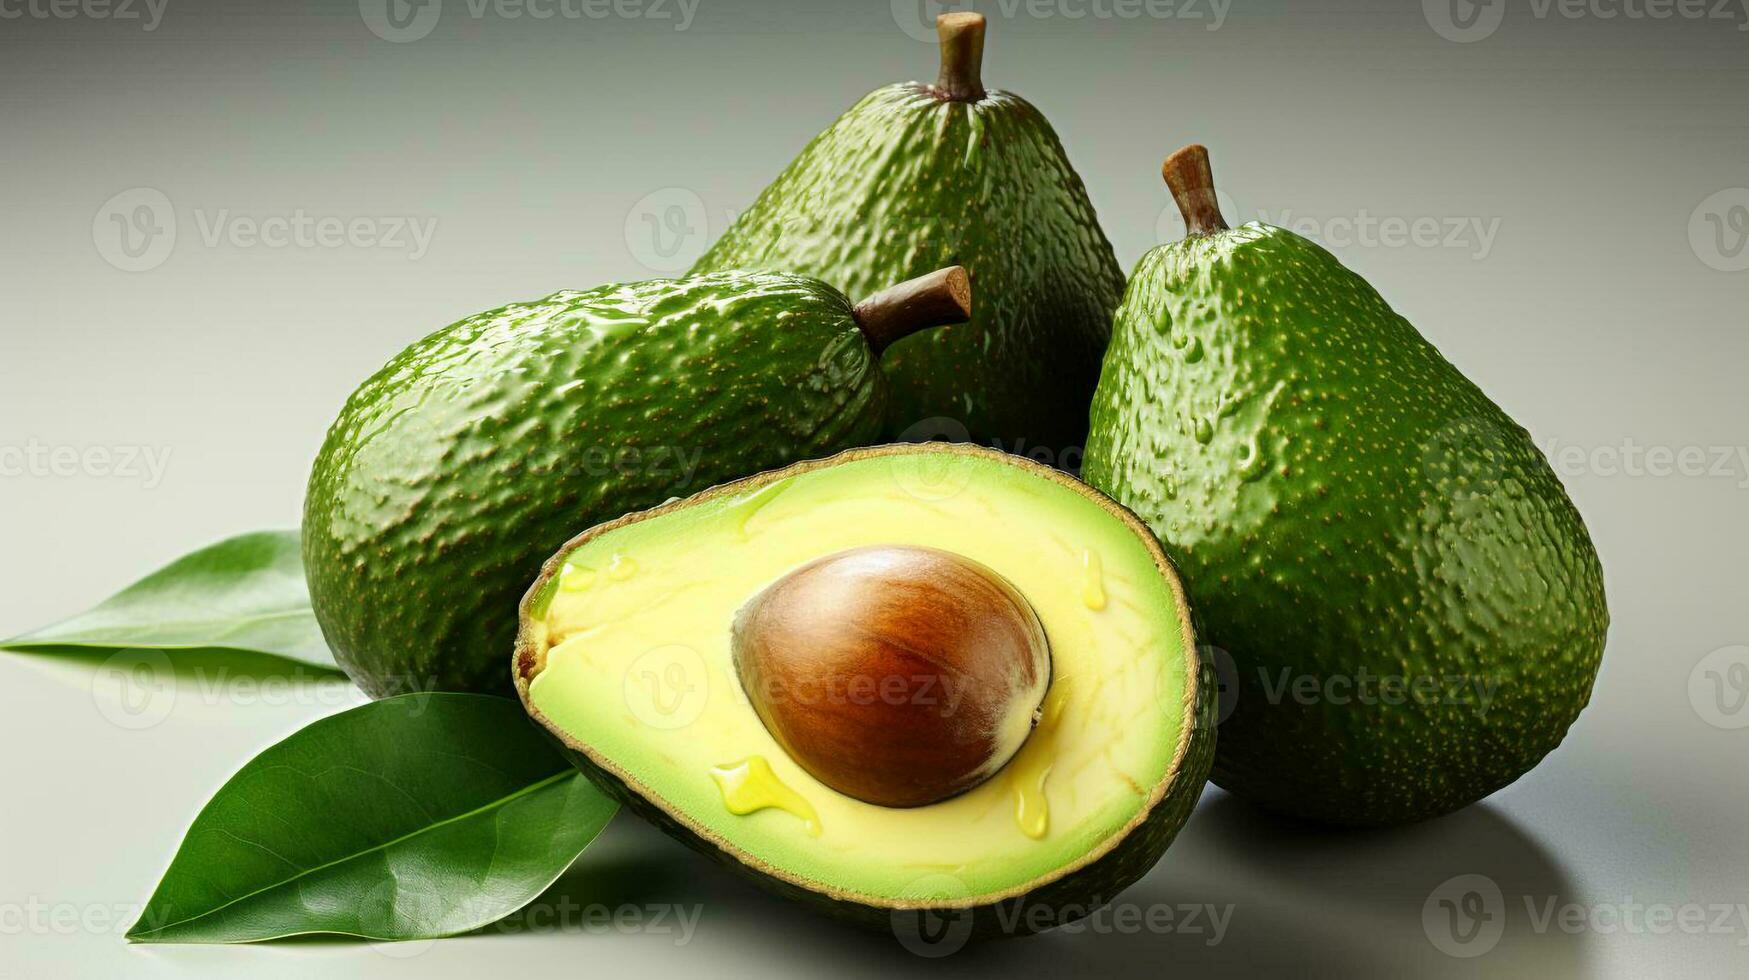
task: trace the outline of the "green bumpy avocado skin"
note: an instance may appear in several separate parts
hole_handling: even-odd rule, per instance
[[[1590,697],[1609,625],[1600,565],[1581,518],[1530,436],[1449,363],[1367,284],[1320,247],[1283,229],[1253,224],[1156,248],[1139,262],[1121,307],[1091,414],[1086,479],[1138,513],[1164,540],[1186,577],[1210,641],[1230,655],[1238,691],[1220,733],[1213,780],[1236,794],[1288,815],[1336,825],[1392,825],[1433,817],[1475,802],[1516,779],[1557,746]]]
[[[954,101],[919,83],[901,83],[872,92],[817,137],[694,266],[694,273],[742,268],[779,269],[817,276],[855,297],[950,264],[968,269],[978,298],[971,321],[903,339],[883,355],[880,363],[893,388],[885,434],[889,438],[961,436],[1019,454],[1047,448],[1058,462],[1074,463],[1086,434],[1086,411],[1125,279],[1082,185],[1048,122],[1029,102],[995,89],[976,102]]]
[[[310,477],[304,520],[304,556],[314,610],[341,666],[372,697],[432,689],[513,695],[507,659],[516,637],[519,599],[548,556],[576,530],[730,479],[876,441],[885,397],[884,381],[843,294],[812,278],[763,273],[715,275],[568,291],[467,318],[410,346],[355,392],[330,430]]]

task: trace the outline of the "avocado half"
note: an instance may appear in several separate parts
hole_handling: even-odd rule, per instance
[[[733,482],[589,529],[552,557],[522,603],[514,683],[524,705],[599,787],[682,841],[772,890],[868,928],[903,930],[923,915],[947,916],[968,937],[1029,933],[1073,921],[1105,904],[1155,864],[1196,805],[1215,752],[1213,669],[1200,657],[1185,591],[1155,536],[1131,512],[1085,484],[1029,460],[967,445],[932,443],[854,450]],[[920,807],[877,806],[832,789],[792,759],[763,723],[737,674],[731,635],[737,612],[771,584],[823,557],[874,546],[918,547],[959,555],[1002,576],[1035,611],[1050,646],[1050,683],[1029,734],[1006,765],[967,791]]]

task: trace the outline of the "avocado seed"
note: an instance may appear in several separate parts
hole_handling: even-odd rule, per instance
[[[919,807],[962,793],[989,778],[1019,750],[1031,730],[1050,682],[1051,666],[1047,637],[1032,607],[1010,583],[988,567],[959,555],[924,547],[885,545],[846,550],[799,567],[762,590],[736,614],[731,646],[739,678],[759,718],[792,759],[821,782],[850,797],[888,807]]]

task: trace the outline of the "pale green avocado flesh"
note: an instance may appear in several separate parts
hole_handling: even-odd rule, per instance
[[[1156,541],[1130,514],[1083,485],[1016,458],[967,447],[911,446],[856,452],[741,482],[592,531],[556,557],[526,603],[518,659],[519,686],[532,713],[593,769],[661,812],[656,814],[763,876],[844,902],[885,908],[923,902],[969,905],[1033,891],[1098,861],[1128,836],[1150,837],[1151,857],[1115,862],[1130,881],[1159,857],[1206,776],[1212,734],[1202,722],[1208,698],[1182,593]],[[1052,646],[1052,681],[1037,725],[1010,764],[968,792],[930,805],[897,810],[836,793],[789,759],[749,704],[731,658],[730,627],[737,610],[773,581],[813,559],[866,545],[918,545],[957,553],[996,570],[1032,604]],[[1156,811],[1173,813],[1171,831],[1140,834]]]

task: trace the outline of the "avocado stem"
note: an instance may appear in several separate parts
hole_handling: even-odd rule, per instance
[[[853,315],[873,351],[877,356],[892,344],[905,337],[928,328],[966,322],[971,317],[972,299],[969,276],[963,267],[951,266],[889,287],[870,296],[854,307]]]
[[[1220,211],[1207,149],[1202,144],[1191,144],[1180,149],[1168,157],[1162,167],[1163,176],[1183,216],[1190,235],[1204,236],[1229,228]]]
[[[940,42],[941,66],[934,92],[941,98],[952,101],[975,102],[983,99],[986,94],[981,78],[986,22],[984,15],[973,12],[949,12],[938,15],[937,25]]]

